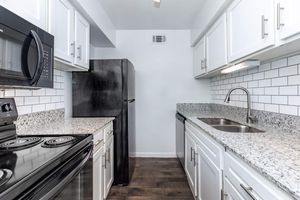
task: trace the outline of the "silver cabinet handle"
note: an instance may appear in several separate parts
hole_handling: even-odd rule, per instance
[[[82,54],[82,48],[80,44],[77,48],[78,52],[78,54],[77,58],[80,60],[81,60]]]
[[[204,60],[201,60],[201,69],[204,69],[204,66],[203,68],[204,64]]]
[[[102,143],[103,139],[99,140],[94,144],[94,147],[96,147]]]
[[[277,30],[278,30],[282,29],[280,28],[286,24],[282,23],[281,22],[281,11],[284,10],[283,6],[282,8],[280,3],[277,4],[277,5]]]
[[[248,187],[242,184],[240,184],[241,188],[252,198],[250,199],[257,200],[255,196],[252,194],[253,188],[252,187]]]
[[[195,168],[197,164],[196,159],[196,158],[198,155],[199,154],[194,151],[194,166]]]
[[[107,166],[107,162],[106,164],[107,158],[106,159],[107,155],[106,157],[107,153],[106,155],[107,152],[105,152],[104,157],[104,167],[106,170]]]
[[[71,45],[72,50],[71,54],[74,58],[75,54],[75,42],[72,42]]]
[[[111,159],[111,149],[109,147],[108,152],[108,159],[107,160],[109,164],[111,161],[110,157]]]
[[[193,159],[193,148],[191,146],[190,153],[190,160],[192,163]]]
[[[264,15],[262,15],[261,20],[262,29],[261,27],[262,35],[262,39],[265,39],[266,37],[267,35],[268,37],[268,33],[266,33],[266,22],[268,21],[267,17],[266,19]]]

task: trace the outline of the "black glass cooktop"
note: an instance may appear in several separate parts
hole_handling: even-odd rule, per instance
[[[0,198],[13,188],[18,187],[22,187],[22,184],[31,184],[41,178],[50,171],[61,164],[61,162],[69,157],[89,142],[91,141],[91,135],[62,136],[46,136],[48,137],[42,136],[20,136],[15,140],[9,140],[0,144]]]

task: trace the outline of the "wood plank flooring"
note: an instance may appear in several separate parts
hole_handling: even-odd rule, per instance
[[[135,171],[134,171],[131,183],[127,187],[113,186],[108,197],[108,200],[192,200],[194,199],[191,192],[189,187],[187,181],[185,174],[178,160],[176,159],[154,158],[137,158]]]

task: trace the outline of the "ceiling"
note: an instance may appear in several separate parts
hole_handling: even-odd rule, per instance
[[[154,7],[153,0],[99,0],[105,10],[113,23],[117,29],[127,29],[144,30],[159,29],[157,30],[166,29],[190,29],[194,18],[205,0],[161,0],[161,4],[159,8]]]

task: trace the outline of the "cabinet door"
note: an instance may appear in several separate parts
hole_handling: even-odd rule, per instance
[[[194,77],[197,77],[206,73],[205,59],[206,57],[205,48],[205,38],[204,38],[200,40],[194,48],[193,51],[193,67]]]
[[[229,62],[233,61],[251,54],[273,45],[274,45],[275,41],[274,36],[275,33],[274,28],[274,0],[235,0],[230,6],[227,10],[228,34],[228,56]]]
[[[76,47],[75,60],[74,64],[87,69],[89,68],[89,54],[90,30],[90,26],[88,22],[85,18],[83,18],[81,14],[76,11],[75,12],[75,41]]]
[[[283,40],[300,33],[300,14],[299,10],[300,6],[300,1],[298,0],[279,0],[278,4],[277,5],[277,30],[279,30],[279,37],[282,41]]]
[[[191,133],[187,131],[185,135],[185,169],[189,185],[190,185],[191,190],[195,197],[196,195],[197,197],[197,159],[196,155],[197,147],[195,141],[191,135]]]
[[[55,36],[54,53],[55,57],[67,63],[72,64],[74,59],[75,44],[74,35],[74,9],[70,2],[66,0],[50,0],[50,21],[49,32]]]
[[[198,167],[199,177],[198,175],[199,184],[198,182],[199,194],[198,199],[201,200],[221,200],[222,184],[222,172],[220,168],[218,168],[205,152],[205,151],[202,150],[201,146],[198,146],[198,159],[199,163]]]
[[[104,174],[105,172],[104,179],[104,198],[106,198],[112,185],[114,178],[114,156],[113,158],[114,152],[114,150],[113,135],[107,142],[105,145],[106,147],[105,146],[106,152],[105,150],[105,155]]]
[[[242,196],[234,187],[227,178],[225,178],[224,183],[224,194],[225,200],[245,200]]]
[[[47,30],[48,7],[48,0],[25,0],[27,1],[21,0],[0,0],[0,5],[4,7],[37,26],[45,30]]]
[[[103,200],[104,196],[104,183],[103,185],[104,177],[103,159],[104,153],[104,147],[103,145],[93,156],[93,200]]]
[[[206,62],[207,68],[207,72],[209,72],[223,66],[227,64],[227,44],[226,23],[226,14],[223,14],[220,19],[216,22],[208,32],[206,36],[206,54],[207,64]]]

